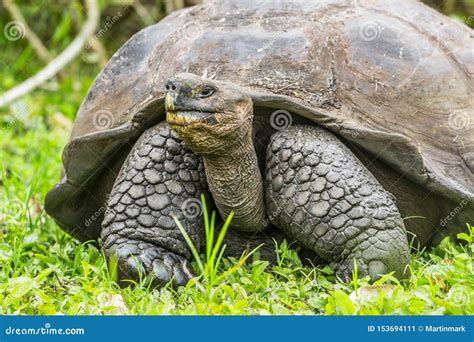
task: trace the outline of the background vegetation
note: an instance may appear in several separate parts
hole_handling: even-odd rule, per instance
[[[59,177],[61,151],[67,141],[75,115],[84,95],[105,62],[130,36],[144,26],[159,20],[173,9],[192,4],[194,1],[163,1],[101,0],[100,5],[102,35],[54,78],[23,98],[0,110],[0,314],[263,314],[474,314],[473,234],[463,236],[467,243],[463,247],[446,240],[438,247],[412,256],[412,277],[401,284],[388,276],[370,287],[366,279],[356,279],[350,284],[340,283],[328,267],[315,269],[303,267],[295,252],[285,245],[278,247],[280,262],[272,269],[256,258],[249,264],[243,265],[242,260],[223,260],[217,270],[221,277],[204,278],[176,291],[166,288],[159,291],[142,286],[132,289],[119,289],[108,272],[102,253],[91,245],[81,245],[62,232],[43,211],[44,196]],[[78,33],[85,20],[84,3],[77,0],[32,0],[16,2],[29,26],[46,48],[47,54],[42,54],[28,39],[8,40],[0,31],[0,94],[33,75],[68,46]],[[428,1],[435,8],[470,26],[474,26],[474,0]],[[2,30],[12,19],[12,13],[6,9],[11,0],[0,7],[0,26]],[[112,19],[119,17],[112,25],[107,25]]]

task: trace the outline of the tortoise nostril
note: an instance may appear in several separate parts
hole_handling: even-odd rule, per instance
[[[176,83],[172,80],[168,80],[166,83],[165,87],[166,91],[175,91],[177,88]]]

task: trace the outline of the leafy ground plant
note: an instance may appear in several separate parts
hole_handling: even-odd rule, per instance
[[[219,295],[219,291],[226,285],[226,280],[243,266],[244,266],[248,259],[259,247],[247,253],[243,253],[239,259],[230,267],[223,271],[223,255],[226,247],[223,243],[226,234],[233,217],[233,212],[229,215],[220,229],[216,230],[216,212],[213,210],[210,220],[205,199],[201,194],[201,201],[203,213],[205,236],[205,255],[201,255],[184,228],[180,222],[174,217],[175,222],[186,241],[191,251],[196,263],[199,275],[188,283],[187,288],[194,286],[204,294],[208,305],[208,312],[212,312],[213,303]],[[262,265],[268,266],[268,263]],[[199,303],[194,304],[199,306]]]

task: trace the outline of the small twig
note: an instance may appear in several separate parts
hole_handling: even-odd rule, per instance
[[[82,30],[65,50],[55,58],[44,68],[35,75],[0,96],[0,108],[23,96],[35,89],[49,79],[56,75],[59,71],[79,54],[88,40],[97,28],[99,20],[99,8],[96,0],[86,0],[86,3],[88,18]]]
[[[27,23],[20,9],[13,0],[3,0],[3,3],[6,9],[9,13],[12,18],[20,23],[24,29],[24,33],[25,37],[29,42],[33,49],[36,53],[43,61],[47,63],[52,60],[52,56],[42,42],[38,37],[31,29]]]

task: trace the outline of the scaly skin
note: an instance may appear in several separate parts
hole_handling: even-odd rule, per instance
[[[118,263],[119,278],[137,280],[141,268],[150,275],[156,285],[162,285],[173,279],[174,285],[185,285],[191,274],[185,264],[191,255],[181,234],[172,218],[174,214],[186,229],[195,245],[200,246],[203,239],[202,216],[193,211],[192,204],[198,201],[200,194],[209,195],[201,158],[188,150],[166,123],[161,123],[147,130],[136,143],[124,164],[110,194],[102,227],[103,246],[107,256],[116,255]],[[185,216],[186,206],[191,213]]]
[[[303,126],[295,126],[273,135],[267,151],[266,194],[267,211],[273,223],[304,246],[315,251],[323,258],[331,263],[341,277],[348,279],[352,274],[354,257],[357,261],[360,276],[369,274],[374,280],[382,274],[394,271],[397,277],[403,277],[409,260],[408,242],[404,225],[396,207],[393,196],[383,189],[373,176],[341,141],[326,130],[317,127]]]
[[[222,154],[203,157],[209,187],[220,213],[221,217],[226,218],[233,210],[234,214],[232,224],[233,229],[244,232],[260,231],[266,228],[265,222],[266,218],[263,196],[263,183],[258,166],[258,162],[255,150],[252,141],[251,133],[252,127],[248,127],[248,133],[242,141],[226,152]]]

